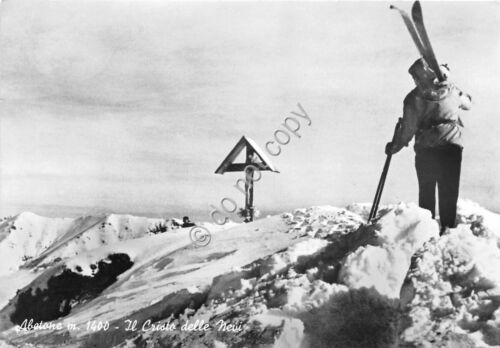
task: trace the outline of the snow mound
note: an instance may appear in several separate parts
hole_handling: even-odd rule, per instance
[[[377,224],[379,242],[382,245],[361,247],[348,256],[340,275],[341,280],[351,288],[358,289],[364,287],[368,288],[373,286],[380,294],[393,298],[399,298],[400,289],[410,265],[412,255],[428,240],[439,235],[439,229],[437,223],[431,219],[431,212],[417,208],[414,204],[409,205],[401,203],[379,220]]]
[[[448,346],[459,345],[467,347],[481,347],[500,346],[500,274],[497,269],[500,264],[500,253],[498,238],[500,216],[489,211],[470,201],[460,201],[458,209],[460,224],[439,239],[430,240],[416,255],[405,286],[405,291],[411,295],[408,305],[408,316],[412,323],[402,332],[402,340],[417,346],[433,341],[433,346]]]

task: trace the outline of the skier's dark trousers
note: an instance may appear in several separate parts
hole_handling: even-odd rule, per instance
[[[446,228],[453,228],[456,224],[456,215],[462,156],[462,138],[463,124],[459,116],[459,110],[469,110],[471,106],[471,97],[461,91],[448,81],[437,82],[436,76],[423,59],[419,59],[410,67],[409,72],[415,81],[416,87],[405,98],[402,124],[396,135],[394,142],[387,143],[386,153],[396,153],[403,147],[407,145],[415,135],[415,163],[419,187],[419,206],[430,211],[435,218],[435,190],[437,185],[438,190],[439,208],[442,234]],[[448,76],[449,72],[446,66],[441,66],[443,75]]]

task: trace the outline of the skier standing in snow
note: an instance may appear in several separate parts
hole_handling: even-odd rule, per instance
[[[448,228],[455,228],[463,144],[461,138],[463,125],[459,115],[460,110],[469,110],[471,106],[471,97],[461,91],[455,86],[447,81],[437,82],[436,75],[423,58],[419,58],[409,69],[409,73],[413,77],[416,87],[406,97],[404,101],[404,111],[401,126],[395,135],[394,141],[387,144],[385,154],[395,154],[409,143],[415,135],[415,163],[419,187],[419,206],[430,211],[435,218],[435,189],[437,184],[439,199],[439,208],[441,224],[441,234]],[[446,77],[450,71],[443,64],[441,71]]]

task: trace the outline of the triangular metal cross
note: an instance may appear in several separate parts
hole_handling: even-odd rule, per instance
[[[264,171],[270,171],[280,173],[268,157],[252,139],[243,136],[229,153],[221,164],[214,173],[223,174],[226,172],[235,172],[246,171],[245,176],[245,222],[253,221],[254,217],[253,195],[254,191],[254,174],[255,170]],[[245,163],[233,163],[243,150],[246,148]]]
[[[214,173],[223,174],[226,172],[235,172],[244,171],[246,166],[252,164],[260,170],[265,171],[279,172],[269,158],[252,139],[242,136],[242,137],[226,157]],[[245,163],[234,163],[234,162],[238,156],[246,147],[246,159]]]

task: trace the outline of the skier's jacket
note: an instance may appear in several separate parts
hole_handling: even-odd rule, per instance
[[[415,151],[426,148],[437,147],[448,144],[453,144],[463,147],[461,138],[463,125],[459,115],[460,109],[469,110],[471,106],[471,97],[463,92],[451,83],[444,82],[435,88],[424,91],[418,88],[413,89],[406,97],[404,101],[404,109],[401,127],[396,134],[394,145],[394,152],[399,151],[403,146],[407,146],[415,134]]]

